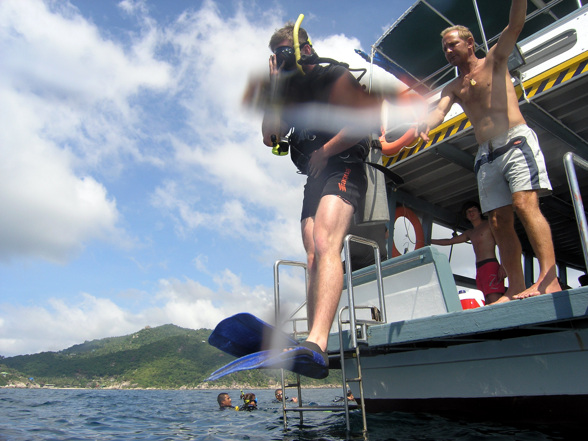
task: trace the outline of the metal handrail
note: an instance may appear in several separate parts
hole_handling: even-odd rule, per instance
[[[361,370],[359,348],[355,331],[357,322],[355,314],[355,305],[353,293],[353,282],[350,251],[350,243],[354,242],[373,247],[381,317],[382,322],[386,322],[386,315],[379,247],[376,242],[355,235],[346,235],[344,242],[344,250],[346,270],[346,276],[349,306],[341,308],[338,315],[339,341],[341,364],[344,402],[344,406],[302,406],[300,379],[298,374],[296,385],[298,389],[299,402],[297,407],[287,408],[283,398],[282,406],[284,429],[287,430],[287,412],[300,412],[300,423],[303,424],[303,412],[308,411],[344,411],[348,434],[350,430],[350,418],[349,411],[351,407],[347,399],[346,388],[347,382],[360,382],[360,405],[352,408],[360,407],[362,414],[364,439],[367,435],[367,424]],[[350,333],[357,363],[358,377],[354,378],[346,378],[342,337],[342,314],[347,308],[349,316]],[[304,268],[306,287],[308,287],[308,273],[306,263],[284,260],[277,260],[274,265],[274,295],[276,324],[280,320],[279,268],[283,265],[295,266]],[[294,322],[294,329],[296,320],[293,316],[303,308],[304,303],[288,318]],[[287,386],[285,382],[284,370],[281,369],[281,383],[284,390]]]
[[[305,289],[308,285],[308,274],[307,267],[306,263],[302,262],[293,261],[287,260],[277,260],[274,265],[274,291],[275,313],[275,319],[276,323],[279,323],[280,317],[280,310],[279,287],[279,267],[283,265],[301,267],[305,269]],[[300,310],[304,304],[294,312],[294,314]]]
[[[564,155],[564,164],[572,201],[578,226],[583,253],[586,272],[588,272],[588,231],[587,222],[577,177],[574,164],[588,171],[588,161],[571,152],[569,152]]]
[[[352,349],[357,347],[357,337],[355,332],[356,326],[356,317],[354,305],[353,284],[353,280],[350,250],[350,243],[355,242],[373,247],[376,272],[376,279],[378,290],[378,295],[380,310],[382,317],[382,322],[387,323],[382,276],[379,248],[378,244],[374,241],[350,234],[344,238],[344,246],[345,262],[349,312],[349,318],[350,328],[354,332],[350,332]]]
[[[305,291],[308,287],[308,273],[306,263],[302,262],[286,260],[279,260],[274,263],[274,293],[275,315],[275,320],[276,326],[280,321],[280,306],[279,283],[279,270],[280,266],[292,266],[304,268],[305,278]],[[285,391],[287,386],[285,380],[284,369],[281,369],[281,384],[283,391],[282,407],[284,430],[287,430],[287,419],[285,399],[286,394]],[[306,301],[290,315],[290,318],[293,323],[293,330],[294,336],[296,339],[296,323],[297,319],[293,318],[295,314],[303,308],[306,303]],[[299,374],[296,374],[297,384],[296,382],[299,407],[302,406],[300,378]],[[300,421],[303,425],[303,413],[300,413]]]
[[[355,346],[355,361],[357,365],[357,378],[347,378],[345,363],[345,354],[343,344],[343,323],[342,314],[347,308],[349,311],[349,307],[344,307],[339,310],[338,317],[339,345],[341,365],[342,385],[344,401],[344,407],[346,419],[347,431],[350,432],[349,403],[347,399],[347,382],[359,382],[360,400],[360,408],[362,413],[363,433],[367,435],[367,424],[363,386],[359,346]],[[350,331],[351,334],[355,334],[355,332]]]
[[[373,247],[376,272],[376,278],[381,319],[383,323],[387,322],[379,247],[377,242],[350,234],[344,238],[344,247],[345,265],[348,299],[348,306],[340,309],[338,315],[338,323],[339,345],[343,385],[344,407],[346,417],[347,431],[350,432],[349,411],[349,406],[346,397],[346,384],[351,381],[359,383],[361,410],[363,422],[363,434],[367,437],[367,425],[363,387],[359,347],[357,341],[356,325],[357,326],[355,301],[353,290],[353,279],[350,250],[352,241],[353,242]],[[355,352],[355,360],[357,364],[358,377],[354,378],[347,378],[344,359],[345,359],[345,352],[343,346],[343,324],[342,315],[346,308],[348,311],[350,331],[349,332],[352,348]]]

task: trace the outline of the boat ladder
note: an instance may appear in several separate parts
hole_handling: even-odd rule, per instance
[[[376,242],[353,235],[347,235],[344,241],[344,252],[345,258],[348,305],[339,309],[338,314],[339,357],[341,369],[343,400],[343,405],[321,405],[303,406],[300,375],[295,375],[296,381],[292,383],[286,384],[284,370],[281,370],[281,383],[283,391],[282,406],[284,426],[285,431],[287,427],[287,412],[298,412],[301,427],[303,423],[303,412],[324,411],[345,412],[346,427],[348,434],[351,430],[350,423],[350,410],[360,409],[362,417],[363,435],[367,437],[367,424],[361,367],[360,344],[367,344],[367,330],[370,325],[386,323],[386,316],[379,248]],[[379,308],[372,306],[355,306],[353,287],[354,276],[351,270],[350,248],[352,242],[356,242],[373,248],[374,253],[379,304]],[[278,260],[274,266],[274,288],[276,319],[277,324],[280,316],[279,285],[279,267],[285,265],[303,267],[305,271],[305,282],[308,287],[308,275],[305,263],[282,260]],[[347,397],[347,383],[358,383],[360,395],[359,400],[359,405],[351,405]],[[286,402],[286,388],[293,388],[297,388],[298,405],[287,407]],[[289,318],[293,325],[293,335],[296,340],[302,334],[297,331],[297,322],[308,318],[293,317],[305,306],[304,302]],[[357,375],[348,378],[344,360],[354,359]],[[356,311],[360,309],[370,309],[372,320],[357,319]],[[347,336],[348,344],[344,341]],[[348,317],[344,318],[346,312]]]

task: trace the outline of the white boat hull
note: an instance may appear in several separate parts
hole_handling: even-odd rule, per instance
[[[470,343],[465,340],[440,339],[415,344],[412,349],[407,344],[398,349],[393,346],[383,349],[364,347],[360,350],[361,372],[366,410],[372,412],[396,410],[403,411],[423,411],[439,413],[458,411],[462,414],[473,414],[483,417],[494,414],[504,416],[504,412],[516,412],[517,418],[574,419],[588,415],[588,327],[588,320],[577,319],[573,321],[565,320],[548,325],[528,326],[505,331],[485,332],[478,338],[472,334]],[[358,376],[356,360],[351,358],[344,363],[348,377]],[[359,395],[357,384],[350,384],[355,396]],[[468,310],[461,315],[471,314]]]

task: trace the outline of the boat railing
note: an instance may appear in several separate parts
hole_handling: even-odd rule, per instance
[[[284,390],[288,387],[297,387],[299,406],[288,408],[283,401],[282,409],[283,413],[284,429],[287,430],[287,411],[299,412],[301,426],[303,423],[303,413],[307,411],[344,411],[345,415],[347,432],[350,433],[350,405],[346,394],[348,382],[355,382],[359,383],[360,399],[360,404],[363,426],[363,435],[367,437],[367,425],[358,341],[357,336],[357,326],[361,327],[361,334],[364,339],[367,332],[367,321],[356,319],[356,309],[370,309],[374,318],[370,323],[387,323],[379,245],[374,241],[350,234],[344,238],[344,250],[347,288],[348,296],[348,305],[340,309],[338,313],[339,343],[340,361],[342,376],[342,386],[344,401],[343,406],[302,406],[302,395],[300,377],[297,373],[295,383],[287,385],[283,368],[281,372],[281,385]],[[374,306],[356,306],[353,291],[353,279],[350,250],[352,242],[373,247],[379,303],[379,312]],[[274,265],[274,295],[276,324],[280,322],[280,287],[279,274],[281,266],[291,266],[303,268],[305,275],[305,287],[308,288],[308,272],[306,264],[302,262],[283,260],[277,260]],[[345,356],[344,346],[342,340],[344,323],[349,325],[351,342],[351,346],[355,353],[353,358],[356,362],[357,376],[347,377],[344,360]],[[297,338],[297,321],[307,320],[307,317],[296,317],[305,306],[306,301],[290,314],[287,321],[292,322],[294,338]],[[343,320],[342,315],[344,311],[348,311],[348,320]]]
[[[350,251],[352,242],[353,242],[373,247],[376,276],[376,280],[378,292],[378,296],[380,316],[378,322],[387,323],[384,293],[379,247],[375,241],[350,234],[345,237],[344,242],[345,267],[346,273],[346,281],[348,297],[349,315],[349,326],[354,332],[350,332],[351,346],[354,350],[357,346],[357,334],[355,331],[357,326],[356,312],[353,288],[353,277],[351,261],[351,255]],[[340,328],[339,333],[343,332]]]
[[[588,273],[588,227],[580,190],[574,164],[588,171],[588,161],[571,152],[569,152],[564,155],[564,165],[576,218],[584,257],[585,268]]]
[[[274,294],[275,316],[275,322],[279,324],[281,320],[280,311],[280,287],[279,274],[281,266],[301,267],[304,271],[305,281],[305,291],[308,286],[308,272],[306,263],[302,262],[286,260],[277,260],[274,265]],[[294,316],[306,306],[306,299],[296,310],[289,315],[289,319],[287,319],[293,323],[293,333],[297,335],[297,328],[296,323],[299,321],[307,321],[307,317],[297,318]]]

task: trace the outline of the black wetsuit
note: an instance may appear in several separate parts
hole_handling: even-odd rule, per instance
[[[301,220],[315,215],[320,199],[326,195],[336,195],[349,202],[356,210],[365,193],[367,185],[363,162],[369,150],[369,141],[367,137],[355,145],[333,157],[329,158],[327,165],[317,178],[308,177],[305,189]],[[331,65],[325,66],[315,65],[312,70],[305,75],[296,75],[290,79],[286,87],[285,100],[290,109],[296,109],[296,104],[314,103],[328,104],[333,86],[342,75],[350,75],[345,67],[337,65]],[[290,137],[290,154],[292,160],[302,174],[306,174],[309,159],[312,153],[332,138],[336,133],[316,131],[311,132],[303,127],[294,127],[294,131]],[[293,124],[286,118],[286,122],[291,128]],[[361,87],[357,82],[357,88]]]

